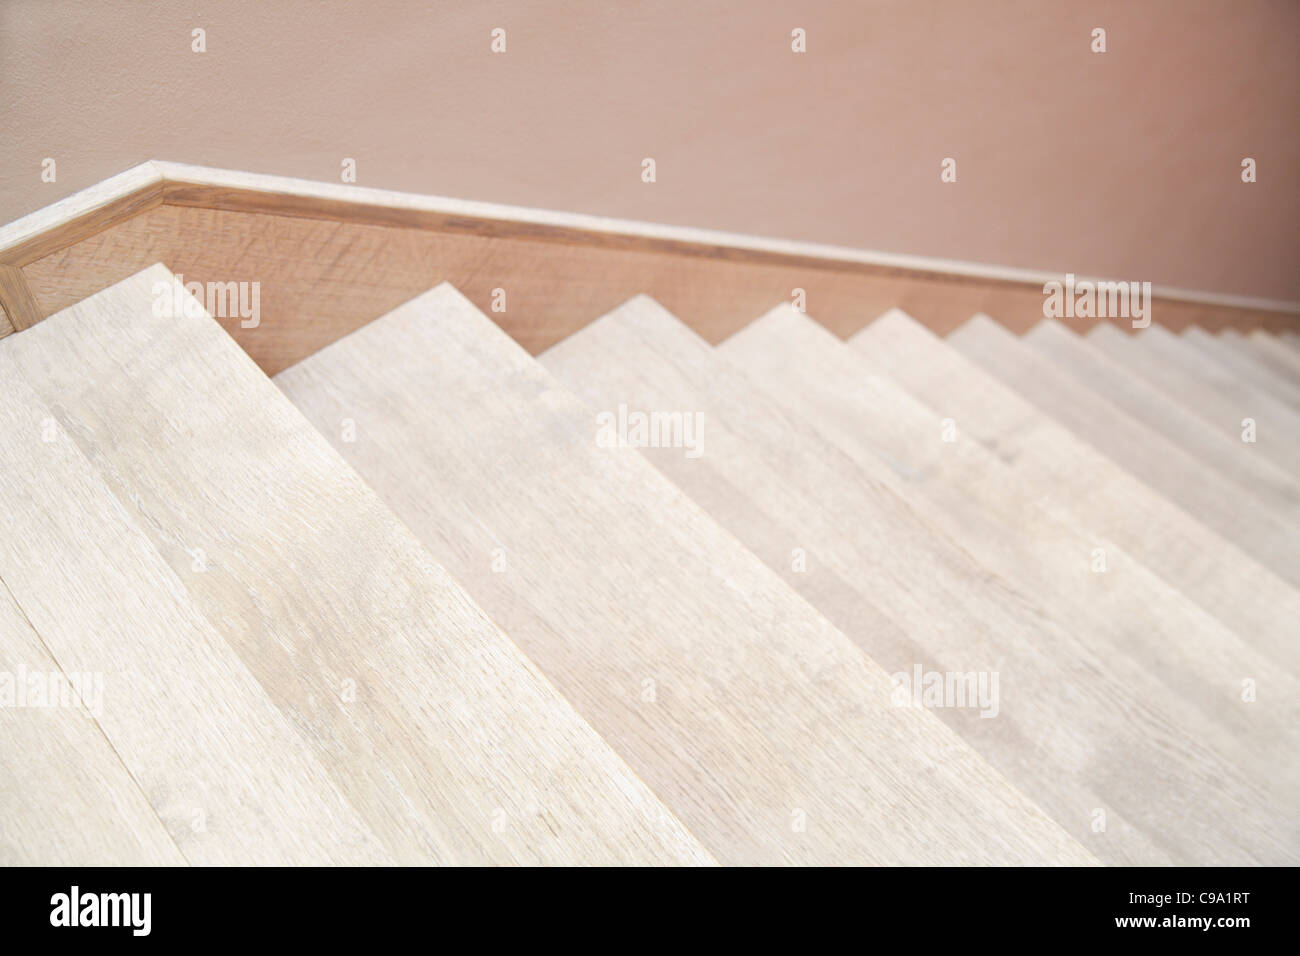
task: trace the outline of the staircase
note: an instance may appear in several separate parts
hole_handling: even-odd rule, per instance
[[[894,308],[845,339],[785,304],[712,344],[649,296],[639,294],[533,356],[449,283],[437,285],[270,377],[200,308],[160,316],[159,299],[189,299],[168,269],[156,264],[0,340],[0,513],[0,818],[0,864],[625,864],[1243,865],[1300,863],[1300,343],[1286,333],[1095,329],[1083,335],[1048,319],[1021,336],[980,314],[941,337]]]

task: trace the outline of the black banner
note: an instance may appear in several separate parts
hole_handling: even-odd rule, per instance
[[[485,870],[223,869],[9,869],[0,871],[0,928],[7,943],[49,943],[73,934],[79,944],[220,943],[274,941],[335,946],[405,936],[462,946],[464,936],[495,944],[512,937],[541,941],[565,921],[565,929],[598,941],[695,942],[714,936],[730,944],[749,939],[770,944],[780,935],[829,944],[846,932],[864,943],[911,940],[954,943],[1131,938],[1141,944],[1231,946],[1285,929],[1295,872],[1284,869],[985,869],[825,870],[817,873],[761,872],[490,872]]]

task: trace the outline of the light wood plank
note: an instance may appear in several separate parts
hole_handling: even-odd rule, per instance
[[[120,502],[111,495],[64,426],[54,425],[59,411],[41,401],[28,386],[22,367],[23,352],[47,349],[53,361],[67,361],[58,340],[72,337],[65,323],[56,320],[0,343],[0,376],[10,391],[10,401],[0,404],[0,470],[7,482],[0,500],[8,532],[0,540],[0,578],[63,672],[102,675],[105,699],[97,722],[188,862],[201,864],[380,863],[386,854],[258,684],[191,601],[182,582],[160,558]],[[96,388],[104,383],[86,375],[81,381]]]
[[[146,798],[105,737],[93,715],[102,705],[103,686],[94,675],[75,674],[72,680],[54,662],[6,589],[0,582],[0,866],[40,866],[181,865],[186,862]]]
[[[1300,719],[1300,686],[1293,682],[1300,669],[1300,647],[1279,662],[1252,650],[1238,636],[1107,539],[1080,522],[1069,512],[1070,501],[1057,499],[1054,488],[1014,469],[959,429],[967,414],[949,403],[944,416],[900,389],[864,357],[791,308],[785,306],[769,313],[718,348],[765,386],[787,411],[813,423],[864,467],[877,471],[883,462],[896,474],[882,473],[901,493],[922,497],[926,512],[961,545],[1075,629],[1082,629],[1092,649],[1129,657],[1205,713],[1214,724],[1248,737],[1265,762],[1259,771],[1300,744],[1287,738]],[[1271,708],[1242,707],[1240,675],[1275,675]],[[1105,551],[1106,573],[1094,573],[1092,566],[1096,546]],[[943,419],[953,420],[953,441],[941,440]]]
[[[338,787],[369,825],[388,856],[405,863],[615,863],[710,862],[708,855],[463,592],[206,314],[154,315],[155,297],[175,294],[176,280],[157,266],[9,340],[8,356],[31,386],[45,396],[61,428],[102,474],[120,518],[136,521],[168,564],[154,569],[219,626],[227,661],[187,667],[197,694],[216,693],[207,674],[248,668],[329,773],[309,775],[254,734],[226,771],[232,778],[262,753],[306,788],[303,808],[285,807],[266,817],[288,833],[344,842],[347,827],[308,818],[310,792]],[[100,568],[128,569],[127,558],[88,551],[81,559],[85,577],[134,593]],[[43,482],[42,502],[56,515],[65,512],[68,490],[46,470],[31,465],[23,472]],[[269,703],[239,705],[233,696],[213,713],[238,712],[273,727],[284,722]],[[44,576],[27,571],[30,600],[64,604]],[[173,699],[158,698],[156,726],[180,727]],[[48,536],[34,538],[26,560],[37,563],[36,546],[52,561],[64,553]],[[105,626],[144,628],[138,613],[108,618]],[[179,654],[190,642],[174,627],[167,638]],[[177,746],[189,753],[190,734],[177,734]]]
[[[758,535],[755,543],[817,606],[893,672],[911,673],[915,666],[966,673],[994,669],[1000,673],[1003,706],[994,720],[958,710],[937,711],[1102,859],[1119,862],[1236,858],[1281,859],[1300,851],[1277,838],[1268,795],[1247,778],[1223,784],[1231,764],[1201,748],[1212,737],[1237,759],[1241,747],[1131,659],[1095,649],[1037,604],[1037,597],[976,562],[936,524],[935,509],[879,459],[854,460],[822,437],[816,422],[792,416],[656,304],[642,296],[545,353],[542,360],[597,408],[700,409],[705,417],[705,443],[699,459],[686,459],[678,449],[647,449],[646,454],[689,493],[703,501],[729,501],[720,517],[743,540],[772,520],[794,533],[780,548]],[[883,641],[879,630],[860,628],[862,606],[875,607],[897,626]],[[1107,807],[1117,831],[1110,838],[1092,833],[1090,816],[1096,807]],[[1255,820],[1242,832],[1221,829],[1221,815],[1229,808]],[[777,348],[771,364],[802,362],[795,348]],[[791,568],[795,548],[806,549],[809,571]],[[925,436],[938,445],[939,422],[926,418]],[[897,402],[877,410],[883,419],[905,411]],[[1208,698],[1226,690],[1193,680]],[[1199,755],[1171,759],[1170,753],[1191,746]],[[817,581],[824,566],[835,578],[830,586]],[[910,464],[894,459],[894,467],[908,473]],[[1222,769],[1207,774],[1201,759]],[[1153,786],[1153,776],[1178,784]],[[1274,766],[1258,756],[1252,766]],[[1235,718],[1245,731],[1250,718]]]
[[[1300,476],[1300,412],[1239,378],[1221,363],[1200,354],[1168,330],[1153,325],[1135,335],[1127,335],[1112,327],[1098,326],[1088,333],[1088,339],[1127,368],[1181,401],[1216,428],[1238,441],[1242,440],[1245,418],[1255,421],[1255,443],[1245,443],[1249,449],[1274,462],[1294,476]]]
[[[1178,337],[1205,358],[1217,362],[1254,387],[1284,402],[1294,410],[1300,409],[1300,375],[1292,375],[1275,367],[1275,363],[1266,360],[1253,343],[1235,329],[1224,329],[1216,337],[1197,327],[1188,327]]]
[[[1234,483],[1237,496],[1244,496],[1266,510],[1262,520],[1276,519],[1290,526],[1300,539],[1300,483],[1280,467],[1252,453],[1250,447],[1212,427],[1184,405],[1120,365],[1107,354],[1053,320],[1043,320],[1020,340],[1053,364],[1054,369],[1180,446],[1202,465],[1206,465]],[[1179,476],[1184,483],[1200,480],[1196,472]]]
[[[124,222],[162,202],[163,178],[155,163],[145,162],[10,223],[0,228],[0,263],[19,267]]]
[[[1196,518],[1270,568],[1292,585],[1300,584],[1300,545],[1290,527],[1247,500],[1233,484],[1197,461],[1165,435],[1140,423],[1115,405],[1062,375],[1020,340],[987,317],[977,316],[948,336],[948,342],[1084,440]]]
[[[535,661],[724,863],[1088,862],[1087,854],[929,713],[891,706],[888,676],[632,450],[599,447],[593,414],[457,292],[444,284],[276,377],[280,386],[524,647]],[[342,440],[343,420],[355,422],[355,442]]]
[[[1276,337],[1278,342],[1288,345],[1295,351],[1300,352],[1300,332],[1289,329],[1284,329],[1276,333]]]
[[[1292,384],[1300,380],[1300,346],[1293,345],[1286,337],[1259,329],[1253,329],[1244,335],[1235,332],[1235,337],[1247,345],[1255,357],[1274,371],[1274,375],[1280,376]]]
[[[1260,329],[1254,329],[1244,336],[1245,343],[1249,345],[1255,356],[1273,369],[1275,373],[1292,383],[1300,381],[1300,337],[1290,337],[1286,334],[1276,334]]]
[[[947,418],[952,410],[962,410],[959,427],[1036,484],[1057,489],[1055,497],[1084,526],[1114,542],[1271,657],[1287,663],[1293,675],[1300,663],[1292,622],[1300,618],[1300,593],[1273,572],[1209,529],[1047,415],[1022,396],[897,309],[875,320],[849,342],[877,375],[888,375]]]
[[[867,317],[898,304],[942,333],[976,310],[1003,316],[1010,327],[1023,332],[1041,313],[1046,273],[607,218],[155,162],[131,171],[0,230],[0,261],[20,265],[40,316],[49,315],[160,260],[189,281],[260,283],[263,322],[245,329],[239,316],[218,316],[226,329],[269,375],[276,373],[441,280],[451,281],[484,310],[499,309],[492,318],[534,355],[636,293],[650,292],[710,341],[718,341],[801,289],[820,320],[842,337],[860,328]],[[1196,321],[1209,328],[1300,328],[1300,304],[1156,288],[1160,320],[1174,329]]]

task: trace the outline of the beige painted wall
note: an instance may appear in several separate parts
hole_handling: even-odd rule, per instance
[[[1300,4],[1293,0],[1220,0],[809,2],[409,2],[54,2],[0,0],[0,221],[7,221],[149,157],[337,181],[342,157],[355,157],[362,185],[611,215],[1005,265],[1116,276],[1209,291],[1300,301]],[[1091,54],[1088,33],[1098,25],[1108,30],[1108,53]],[[957,158],[958,183],[939,182],[940,160]],[[1239,181],[1243,156],[1258,160],[1259,182]],[[489,31],[507,29],[507,53],[489,52]],[[808,53],[791,53],[790,30],[807,29]],[[641,159],[656,158],[658,182],[640,182]],[[57,160],[57,183],[39,181],[44,157]],[[207,30],[207,53],[190,52],[194,27]]]

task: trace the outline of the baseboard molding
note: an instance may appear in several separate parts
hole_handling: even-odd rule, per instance
[[[1044,284],[1060,275],[690,228],[419,195],[151,160],[0,229],[0,264],[13,270],[0,279],[0,303],[16,331],[158,261],[198,283],[258,282],[262,321],[247,329],[239,316],[218,316],[223,325],[271,375],[437,283],[450,280],[534,355],[640,292],[654,296],[710,341],[718,341],[803,288],[809,313],[844,338],[892,306],[901,307],[941,335],[979,311],[993,316],[1017,333],[1040,318]],[[1152,319],[1167,327],[1300,329],[1300,303],[1154,287]],[[1075,320],[1080,331],[1096,320]]]

